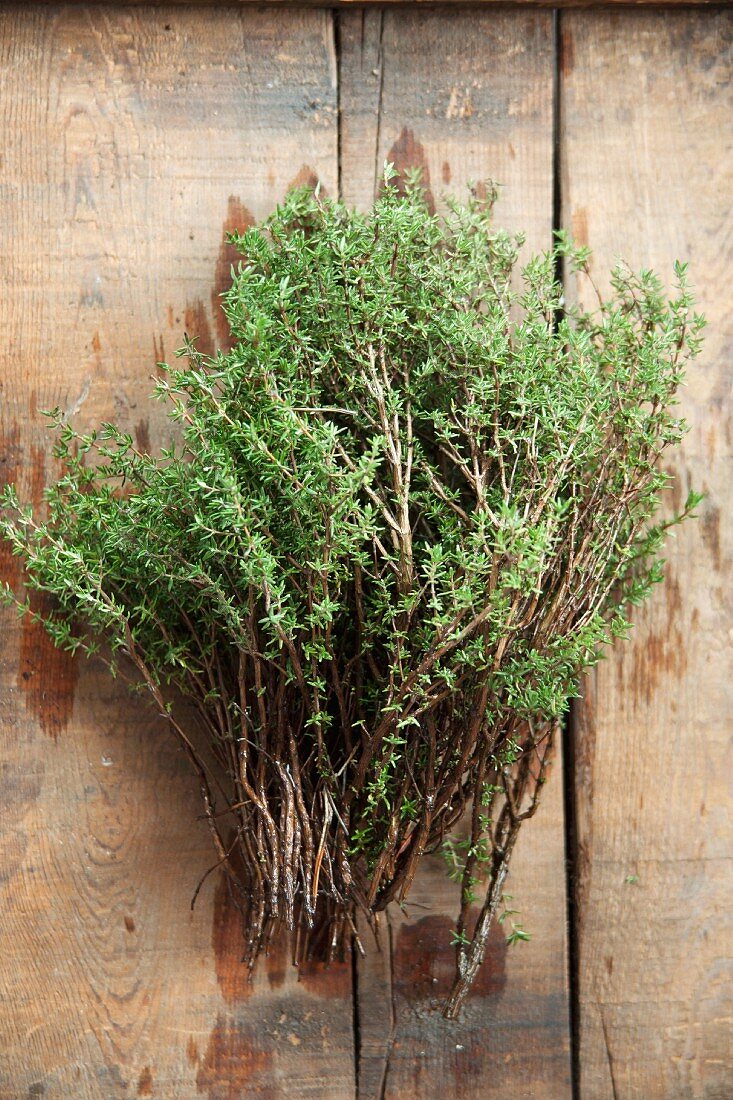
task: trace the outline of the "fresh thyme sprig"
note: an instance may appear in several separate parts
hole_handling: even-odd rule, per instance
[[[610,296],[593,311],[565,310],[555,272],[558,254],[587,271],[588,253],[560,235],[555,249],[517,268],[520,241],[493,225],[494,190],[433,216],[414,177],[399,192],[388,169],[382,195],[366,215],[304,190],[293,193],[262,226],[233,237],[243,257],[224,300],[233,349],[208,358],[187,338],[182,366],[167,367],[156,391],[179,430],[175,441],[155,455],[145,454],[114,424],[83,436],[54,414],[62,477],[47,491],[44,517],[20,505],[12,487],[5,488],[0,531],[25,563],[27,586],[52,596],[52,610],[41,614],[8,588],[5,597],[42,620],[57,645],[98,655],[148,689],[199,774],[206,819],[244,918],[251,964],[280,922],[299,930],[297,954],[314,926],[327,927],[330,953],[353,931],[355,909],[373,915],[407,894],[422,854],[438,848],[461,818],[468,818],[468,838],[448,848],[462,893],[456,929],[456,982],[444,1011],[456,1015],[482,960],[519,828],[537,809],[555,730],[584,671],[630,626],[626,612],[662,578],[660,550],[666,528],[690,513],[699,499],[693,493],[679,516],[659,520],[660,495],[670,481],[659,460],[685,433],[674,405],[686,364],[698,352],[702,319],[694,313],[683,264],[670,300],[653,274],[615,269]],[[476,887],[486,892],[476,917]],[[192,704],[179,713],[176,694]]]

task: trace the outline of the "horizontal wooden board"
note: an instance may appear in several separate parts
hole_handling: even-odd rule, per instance
[[[490,7],[581,8],[608,7],[639,7],[644,6],[685,7],[720,6],[722,0],[226,0],[227,3],[256,6],[344,8],[354,9],[392,7],[418,7],[422,9],[449,8],[461,7],[466,9]],[[191,4],[208,7],[221,6],[223,0],[168,0],[175,4]],[[146,0],[121,0],[131,6],[146,4]],[[110,4],[116,0],[87,0],[95,5]]]

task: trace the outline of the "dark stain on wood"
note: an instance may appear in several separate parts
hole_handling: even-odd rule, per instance
[[[187,1044],[186,1053],[189,1063],[193,1066],[198,1066],[200,1059],[198,1046],[193,1036],[190,1036]]]
[[[561,74],[566,77],[573,71],[575,64],[574,42],[572,33],[566,25],[561,28],[560,40],[559,62]]]
[[[231,345],[229,327],[222,309],[221,296],[231,285],[231,269],[241,258],[239,251],[228,239],[229,233],[242,232],[254,225],[254,217],[237,196],[230,196],[228,202],[228,212],[223,224],[221,242],[215,272],[214,286],[212,290],[211,301],[217,338],[222,349],[230,351]]]
[[[582,207],[573,212],[571,221],[572,229],[572,236],[576,245],[583,247],[587,246],[589,242],[588,233],[588,219],[587,210]]]
[[[43,731],[55,740],[66,727],[71,717],[78,674],[78,663],[71,654],[56,647],[42,625],[26,615],[22,623],[18,665],[18,682],[24,694],[26,707],[37,719]],[[42,508],[46,469],[44,450],[37,446],[30,446],[29,496],[34,510],[37,514]],[[53,608],[52,600],[46,593],[29,592],[31,611],[48,616]],[[15,452],[5,465],[14,479],[17,475],[20,458],[19,441],[16,441]],[[0,557],[0,570],[6,574],[3,579],[10,581],[19,579],[19,567],[13,562],[2,571],[3,561]]]
[[[68,725],[73,711],[74,697],[78,676],[78,661],[69,653],[56,647],[42,625],[26,615],[22,627],[18,671],[18,682],[24,694],[26,707],[37,719],[42,730],[55,741]],[[54,605],[45,593],[31,592],[30,597],[31,610],[46,616],[50,614]]]
[[[404,126],[399,137],[391,147],[387,155],[387,161],[393,163],[395,169],[398,174],[394,182],[400,192],[404,192],[406,172],[417,168],[421,169],[421,183],[425,191],[425,197],[428,208],[431,213],[435,213],[435,202],[431,187],[430,172],[424,146],[415,138],[414,131]]]
[[[716,506],[710,504],[700,516],[701,530],[703,539],[712,556],[715,570],[720,572],[721,566],[720,512]]]
[[[217,979],[224,999],[229,1004],[236,1004],[249,996],[253,988],[250,971],[244,961],[244,942],[241,916],[232,898],[228,879],[225,872],[221,872],[214,896],[212,938]]]
[[[197,349],[206,356],[213,356],[215,348],[208,317],[204,304],[199,298],[185,305],[184,322],[185,332],[191,339],[195,339]],[[221,313],[221,302],[217,308]]]
[[[666,33],[660,36],[654,44],[655,52],[667,58],[671,55],[672,63],[695,73],[695,91],[703,100],[720,102],[722,91],[729,88],[731,80],[729,59],[733,41],[733,26],[728,22],[722,20],[718,22],[714,34],[701,32],[701,20],[670,20],[664,29]],[[720,4],[720,8],[730,6]],[[657,60],[652,54],[652,62]]]
[[[149,1066],[145,1066],[140,1075],[137,1086],[137,1095],[141,1097],[147,1097],[152,1095],[153,1089],[153,1077]]]
[[[78,305],[80,309],[104,308],[104,298],[101,289],[101,280],[97,277],[94,282],[88,285],[81,290],[78,298]],[[90,193],[84,181],[79,179],[83,186],[83,193],[88,196]]]
[[[165,362],[165,352],[163,335],[161,333],[157,339],[153,333],[153,342],[155,373],[159,378],[162,374],[162,370],[160,364]]]
[[[399,928],[396,938],[393,963],[395,992],[410,1004],[442,1001],[451,986],[455,973],[455,949],[452,944],[453,923],[447,915],[429,915]],[[506,984],[506,965],[507,945],[505,937],[499,926],[495,923],[490,933],[485,960],[478,974],[472,990],[472,997],[495,997],[502,992]]]
[[[287,188],[288,191],[298,188],[305,187],[314,190],[319,182],[319,178],[316,172],[307,164],[303,164]]]
[[[648,705],[661,682],[668,677],[671,684],[683,676],[688,664],[686,640],[680,619],[682,597],[679,582],[673,575],[667,575],[663,590],[666,603],[666,622],[658,628],[649,629],[644,640],[634,647],[619,664],[626,666],[631,662],[629,685],[635,704]]]
[[[339,998],[350,999],[352,990],[352,977],[350,960],[326,962],[316,959],[306,959],[300,967],[298,973],[299,981],[308,992],[314,993],[323,998]]]
[[[244,1097],[256,1097],[260,1100],[276,1100],[276,1093],[270,1082],[272,1052],[263,1046],[263,1033],[233,1019],[219,1016],[210,1036],[206,1052],[197,1074],[196,1082],[199,1093],[207,1093],[210,1100],[240,1100]]]
[[[149,455],[151,446],[150,441],[149,426],[149,422],[147,418],[142,418],[138,423],[134,430],[135,438],[138,450]]]
[[[287,967],[291,964],[284,935],[274,937],[268,948],[265,960],[265,969],[270,989],[278,989],[284,985]]]

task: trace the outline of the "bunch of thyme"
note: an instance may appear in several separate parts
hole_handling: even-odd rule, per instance
[[[294,192],[262,226],[233,237],[243,257],[224,301],[233,347],[208,359],[187,337],[183,367],[167,368],[156,389],[178,426],[176,440],[157,454],[144,454],[112,423],[81,435],[54,413],[62,477],[47,491],[44,517],[19,504],[13,487],[6,488],[1,532],[24,561],[28,586],[53,597],[47,614],[8,589],[5,596],[42,621],[56,645],[98,656],[148,690],[195,767],[216,851],[243,915],[250,966],[281,923],[294,930],[295,960],[319,928],[332,955],[353,932],[357,908],[371,920],[391,901],[405,899],[422,855],[439,847],[462,817],[469,823],[460,861],[461,903],[456,930],[456,979],[444,1013],[456,1015],[482,960],[519,828],[536,810],[554,733],[582,674],[629,625],[624,608],[643,599],[662,575],[659,553],[665,529],[695,507],[695,496],[673,520],[658,521],[660,493],[668,482],[659,458],[686,430],[673,409],[686,362],[697,353],[703,319],[693,314],[683,265],[676,265],[676,295],[668,301],[655,275],[615,269],[610,297],[593,311],[565,310],[555,273],[558,256],[587,272],[588,252],[559,237],[556,248],[516,268],[521,239],[497,230],[491,220],[495,190],[432,215],[416,178],[399,188],[388,170],[382,195],[366,215],[305,191]]]

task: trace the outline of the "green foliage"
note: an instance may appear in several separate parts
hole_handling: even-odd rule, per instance
[[[528,942],[531,938],[531,933],[528,932],[517,922],[513,918],[519,915],[519,910],[513,908],[509,905],[513,899],[512,895],[504,893],[501,899],[503,907],[497,918],[499,924],[505,925],[508,920],[511,929],[507,934],[506,939],[509,946],[522,942]]]
[[[263,225],[233,238],[243,257],[223,301],[233,348],[208,359],[187,339],[183,365],[168,367],[156,390],[178,432],[173,442],[154,456],[140,452],[129,435],[110,423],[82,436],[54,412],[61,477],[46,493],[47,516],[33,515],[7,487],[0,530],[26,565],[28,585],[54,598],[44,622],[57,645],[101,655],[115,671],[130,664],[172,722],[202,776],[211,770],[167,705],[177,690],[194,703],[210,751],[225,774],[226,801],[238,838],[240,870],[230,870],[247,899],[255,951],[271,916],[310,924],[321,902],[341,917],[355,903],[373,912],[407,888],[421,853],[437,846],[475,795],[480,807],[465,851],[449,850],[471,901],[477,863],[493,867],[507,839],[499,804],[508,797],[513,821],[543,776],[528,765],[577,690],[578,678],[629,625],[626,608],[644,599],[662,576],[659,554],[665,530],[696,505],[692,494],[681,516],[659,520],[660,497],[668,482],[659,458],[685,434],[674,397],[702,329],[680,264],[671,300],[651,272],[613,271],[611,296],[591,312],[565,308],[555,273],[558,254],[584,270],[589,254],[559,235],[556,249],[532,258],[518,271],[519,240],[493,227],[493,192],[433,216],[415,179],[399,192],[388,173],[381,197],[366,215],[305,191],[294,192]],[[207,801],[210,825],[223,854],[222,828]]]

